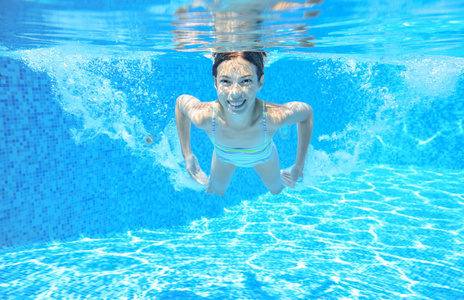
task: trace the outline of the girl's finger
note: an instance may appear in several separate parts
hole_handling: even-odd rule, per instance
[[[288,183],[291,183],[292,181],[290,177],[288,176],[281,176],[282,181],[284,181]]]
[[[292,184],[289,182],[282,181],[283,184],[288,187],[293,188]]]

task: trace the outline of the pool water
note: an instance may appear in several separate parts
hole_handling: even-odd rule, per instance
[[[464,189],[462,182],[463,172],[439,173],[435,170],[424,168],[375,166],[347,175],[332,176],[314,186],[297,192],[288,190],[277,196],[266,194],[227,208],[220,217],[198,219],[188,225],[168,230],[138,230],[95,239],[83,238],[67,243],[54,242],[23,249],[3,251],[1,258],[1,278],[0,293],[7,297],[44,299],[329,299],[461,299],[463,294],[464,254],[463,245]]]
[[[265,12],[230,20],[226,12],[260,1],[136,1],[130,4],[117,1],[7,1],[0,2],[0,65],[0,299],[445,299],[464,299],[464,157],[462,151],[464,144],[464,3],[460,1],[392,1],[382,5],[374,1],[311,1],[311,5],[270,1]],[[252,169],[237,169],[225,197],[209,196],[186,173],[174,121],[174,99],[186,92],[208,102],[217,97],[211,76],[211,50],[232,48],[268,50],[264,87],[257,96],[271,102],[301,101],[311,105],[315,113],[314,129],[302,183],[275,196],[268,192]],[[292,167],[296,155],[297,133],[293,125],[288,138],[274,137],[282,168]],[[208,175],[213,147],[204,133],[192,128],[192,148],[204,170]],[[217,22],[221,17],[233,30]],[[150,133],[153,145],[144,143]]]

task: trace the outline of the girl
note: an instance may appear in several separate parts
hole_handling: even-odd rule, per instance
[[[183,95],[177,98],[175,112],[176,122],[183,155],[186,163],[186,168],[192,178],[199,183],[208,186],[206,193],[211,194],[223,195],[229,186],[232,175],[237,167],[253,167],[272,194],[278,194],[285,186],[294,187],[299,178],[303,176],[303,170],[312,132],[313,120],[313,112],[310,106],[301,102],[291,102],[283,104],[272,103],[256,98],[256,94],[261,90],[264,82],[264,52],[230,52],[214,54],[213,74],[215,87],[218,95],[218,100],[210,102],[202,102],[190,95]],[[274,135],[281,127],[296,124],[298,129],[298,144],[296,161],[290,172],[280,169],[278,153],[272,139]],[[209,179],[201,169],[196,158],[191,149],[190,138],[190,129],[191,123],[206,132],[214,146],[211,167],[211,173]]]

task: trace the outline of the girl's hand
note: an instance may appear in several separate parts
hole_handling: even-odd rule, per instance
[[[195,155],[192,154],[186,157],[185,156],[186,169],[190,175],[192,179],[193,179],[197,182],[202,185],[207,186],[209,185],[209,181],[207,176],[206,175],[201,169],[199,165],[198,161]]]
[[[305,165],[297,165],[295,164],[292,168],[290,172],[286,170],[281,170],[281,175],[282,183],[287,186],[291,188],[294,188],[296,183],[302,181],[304,176],[303,172],[304,166]]]

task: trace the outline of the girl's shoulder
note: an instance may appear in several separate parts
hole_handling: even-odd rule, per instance
[[[279,125],[279,124],[283,122],[284,119],[288,117],[288,116],[291,112],[289,108],[284,104],[275,103],[271,102],[265,102],[266,118],[268,123],[272,125],[273,124]]]
[[[193,105],[191,107],[189,113],[190,118],[192,122],[196,126],[201,129],[205,129],[205,127],[211,126],[212,122],[213,110],[213,105],[215,105],[215,101],[205,102],[198,101]]]
[[[312,108],[309,105],[303,102],[294,101],[281,104],[277,103],[270,102],[266,102],[266,117],[267,121],[271,126],[273,125],[279,127],[296,123],[300,119],[299,115],[304,114]]]

